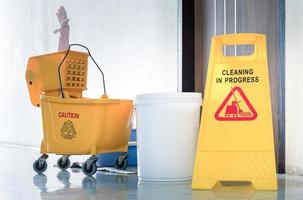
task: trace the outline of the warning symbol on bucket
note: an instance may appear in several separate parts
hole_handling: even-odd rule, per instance
[[[215,114],[215,118],[220,121],[242,121],[255,120],[257,116],[257,113],[248,99],[240,87],[233,87],[227,96],[219,107]]]
[[[72,121],[68,120],[66,121],[65,121],[61,129],[61,136],[65,139],[71,140],[71,139],[75,138],[76,134],[75,128],[74,127]]]

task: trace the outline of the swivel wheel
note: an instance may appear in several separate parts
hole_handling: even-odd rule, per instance
[[[42,156],[33,163],[33,167],[34,171],[40,174],[44,173],[45,172],[47,168],[47,164],[46,160],[48,157],[48,155],[44,154]]]
[[[128,166],[128,161],[127,157],[128,159],[128,154],[123,154],[121,155],[116,159],[115,164],[115,168],[121,170],[125,170]]]
[[[65,170],[69,168],[71,164],[70,160],[68,156],[63,156],[59,158],[57,162],[58,169],[59,167],[61,170]]]
[[[97,164],[96,166],[97,157],[95,156],[90,157],[87,161],[86,161],[83,163],[82,168],[83,173],[88,176],[91,176],[95,174],[97,170]]]

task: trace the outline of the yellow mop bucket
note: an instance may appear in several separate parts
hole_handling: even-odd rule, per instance
[[[46,160],[48,156],[47,153],[60,154],[64,156],[58,160],[57,164],[60,169],[67,169],[70,165],[69,155],[83,155],[88,154],[93,155],[81,166],[85,175],[93,175],[97,169],[96,163],[97,159],[96,154],[114,152],[127,152],[128,148],[128,142],[132,125],[133,100],[110,99],[107,97],[105,87],[104,74],[91,55],[89,51],[85,46],[74,44],[69,46],[65,56],[58,68],[58,72],[60,87],[60,92],[61,96],[57,96],[41,95],[41,102],[44,136],[41,146],[41,151],[42,155],[33,165],[34,170],[39,173],[43,173],[47,167]],[[98,99],[80,98],[71,98],[70,94],[62,88],[61,71],[61,66],[68,54],[71,46],[74,45],[81,46],[87,49],[88,53],[102,74],[103,82],[104,95]],[[122,154],[123,157],[118,159],[117,166],[125,166],[125,161],[127,165],[127,155]]]
[[[99,153],[118,152],[127,152],[128,146],[128,141],[131,128],[131,121],[133,105],[131,100],[108,99],[107,97],[102,97],[99,99],[72,99],[67,97],[67,92],[65,98],[46,96],[41,96],[42,104],[42,109],[44,136],[44,140],[41,147],[41,153],[70,154],[74,155],[89,154],[94,155]]]

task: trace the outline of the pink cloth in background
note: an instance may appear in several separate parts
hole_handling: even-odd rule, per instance
[[[57,15],[58,20],[60,24],[60,28],[55,30],[54,33],[60,33],[58,47],[58,51],[62,51],[68,49],[69,43],[69,32],[70,28],[68,23],[69,21],[68,17],[67,19],[67,14],[65,9],[62,5],[58,10],[56,15]]]

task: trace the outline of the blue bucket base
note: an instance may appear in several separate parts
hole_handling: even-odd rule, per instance
[[[123,153],[121,152],[116,152],[112,153],[99,154],[97,164],[103,167],[114,167],[116,159]],[[128,166],[137,166],[137,146],[135,145],[133,146],[129,146],[128,149]],[[130,140],[131,141],[136,141],[136,131],[134,128],[131,133]]]
[[[111,167],[115,166],[115,162],[118,157],[123,153],[121,152],[117,152],[113,153],[109,153],[101,154],[98,155],[98,159],[97,163],[101,166],[106,167]],[[135,146],[129,146],[128,149],[128,166],[137,166],[137,147]]]

